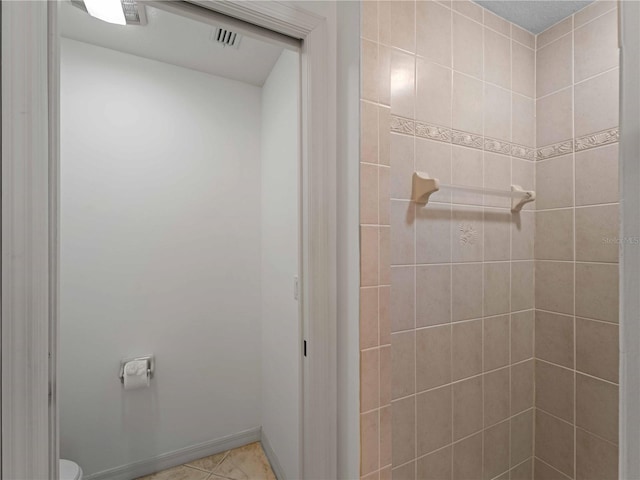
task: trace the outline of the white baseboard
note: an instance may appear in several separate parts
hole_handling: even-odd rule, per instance
[[[261,444],[273,471],[277,479],[278,480],[286,480],[286,477],[277,457],[270,444],[267,437],[263,430],[261,433]]]
[[[235,434],[163,454],[153,458],[136,462],[95,473],[84,477],[84,480],[130,480],[142,476],[147,475],[201,458],[261,440],[261,427],[255,427]],[[278,475],[279,480],[284,478]]]

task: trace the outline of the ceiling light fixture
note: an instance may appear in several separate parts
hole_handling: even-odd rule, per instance
[[[84,0],[84,4],[89,14],[94,17],[109,23],[121,25],[126,25],[126,20],[121,0]]]

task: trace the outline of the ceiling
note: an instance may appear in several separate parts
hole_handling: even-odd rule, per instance
[[[159,61],[195,70],[236,80],[258,86],[262,86],[284,48],[246,36],[242,37],[239,48],[223,47],[213,42],[210,37],[214,30],[212,26],[152,7],[146,6],[148,21],[146,26],[127,25],[123,26],[110,24],[94,18],[67,1],[63,1],[61,5],[59,22],[62,36],[68,38]]]
[[[486,8],[494,13],[523,28],[535,34],[540,33],[556,23],[569,16],[593,2],[594,0],[481,0],[475,0],[476,3]]]

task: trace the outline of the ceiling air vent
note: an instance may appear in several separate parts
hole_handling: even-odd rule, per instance
[[[242,36],[237,33],[227,29],[219,27],[216,27],[212,32],[210,37],[213,42],[223,47],[232,47],[238,49]]]

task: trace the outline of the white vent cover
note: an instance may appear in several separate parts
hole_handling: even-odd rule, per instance
[[[212,32],[210,36],[211,41],[223,47],[232,47],[238,49],[239,47],[242,36],[239,34],[230,30],[220,27],[216,27]]]

